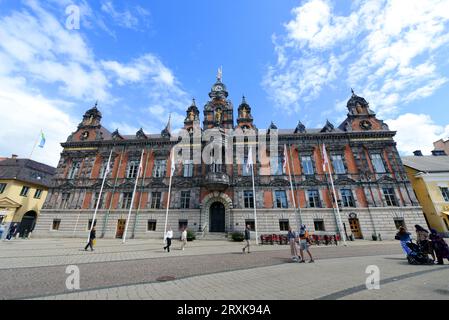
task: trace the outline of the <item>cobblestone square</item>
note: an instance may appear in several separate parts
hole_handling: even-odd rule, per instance
[[[312,246],[315,263],[293,263],[290,259],[290,250],[288,246],[272,245],[253,245],[251,254],[241,254],[242,243],[207,240],[190,242],[184,251],[180,250],[180,242],[174,241],[171,253],[164,252],[161,240],[130,240],[124,245],[118,240],[99,240],[94,252],[83,251],[83,239],[32,239],[0,242],[0,299],[20,299],[129,300],[213,300],[232,299],[269,300],[296,299],[300,300],[319,299],[449,299],[449,265],[433,265],[413,266],[408,264],[397,242],[389,241],[376,242],[362,241],[349,242],[347,246]],[[368,266],[378,266],[380,273],[380,289],[368,290],[365,284],[370,274],[366,272]],[[79,267],[80,290],[67,289],[66,280],[72,274],[66,273],[68,265]]]

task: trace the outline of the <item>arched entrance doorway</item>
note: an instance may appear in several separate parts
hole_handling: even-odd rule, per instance
[[[31,232],[33,231],[35,226],[37,217],[37,213],[34,211],[28,211],[23,217],[19,226],[18,231],[20,237],[25,236],[26,236]]]
[[[225,207],[222,202],[215,202],[210,206],[209,213],[209,221],[210,225],[209,232],[225,232]]]

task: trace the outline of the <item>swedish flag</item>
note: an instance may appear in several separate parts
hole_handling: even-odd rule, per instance
[[[42,130],[41,132],[41,139],[39,145],[40,148],[43,148],[45,144],[46,140],[45,136]]]

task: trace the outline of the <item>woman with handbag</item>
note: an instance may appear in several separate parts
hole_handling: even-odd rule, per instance
[[[89,241],[87,245],[85,246],[84,250],[87,251],[87,248],[90,247],[92,252],[93,251],[94,251],[93,247],[95,243],[96,235],[96,231],[95,227],[93,227],[90,233],[89,237]]]

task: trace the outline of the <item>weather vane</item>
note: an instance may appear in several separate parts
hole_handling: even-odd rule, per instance
[[[217,79],[218,81],[222,81],[222,74],[223,74],[222,70],[222,66],[220,66],[220,68],[218,70],[217,75]]]

